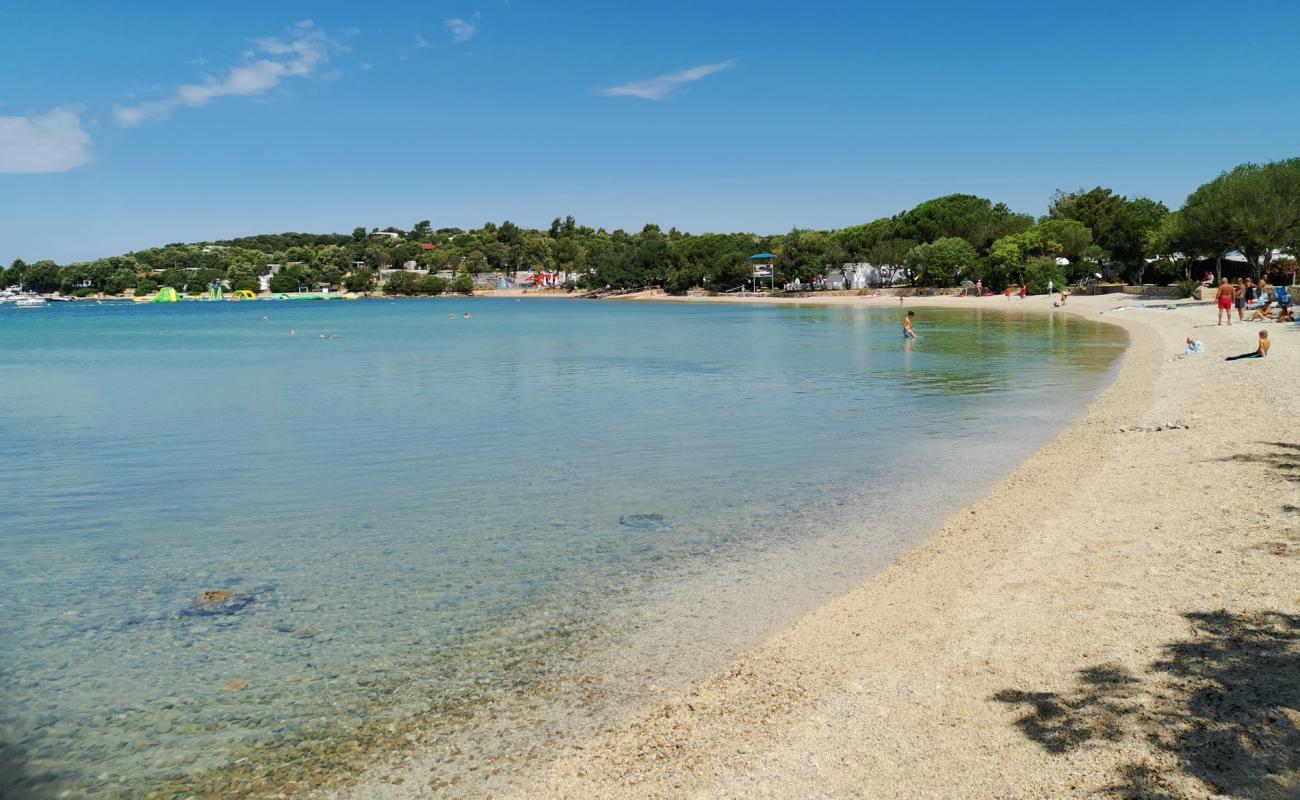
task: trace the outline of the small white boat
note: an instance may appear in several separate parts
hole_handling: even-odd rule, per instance
[[[33,308],[45,306],[47,301],[43,298],[38,296],[28,296],[17,299],[14,303],[16,308]]]

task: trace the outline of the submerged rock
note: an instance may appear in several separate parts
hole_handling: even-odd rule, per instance
[[[256,598],[254,594],[238,594],[225,590],[203,591],[192,604],[181,611],[181,616],[227,616],[235,614],[252,604]]]
[[[619,525],[638,530],[654,531],[669,527],[666,519],[662,514],[654,513],[650,514],[637,514],[620,516]]]

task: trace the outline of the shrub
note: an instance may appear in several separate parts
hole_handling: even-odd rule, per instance
[[[139,281],[136,286],[136,296],[140,296],[157,293],[159,287],[158,283],[148,277]]]
[[[453,281],[451,287],[456,293],[465,294],[472,294],[474,286],[472,277],[466,273],[460,273]]]
[[[385,293],[390,294],[411,295],[416,291],[414,277],[411,273],[405,272],[392,272],[388,276],[384,284],[384,289]]]
[[[344,278],[344,284],[348,291],[355,292],[363,292],[373,290],[375,283],[375,278],[374,271],[367,267],[355,270]]]
[[[1064,270],[1056,264],[1055,259],[1050,257],[1039,257],[1030,259],[1023,271],[1023,279],[1030,294],[1046,294],[1048,281],[1052,281],[1056,289],[1063,288],[1066,284],[1066,278]]]
[[[73,297],[82,298],[89,297],[97,294],[98,292],[96,289],[88,287],[82,287],[76,289],[73,293]]]
[[[1194,298],[1198,296],[1200,285],[1198,282],[1190,280],[1183,280],[1176,283],[1177,296],[1180,298]]]
[[[448,289],[449,284],[447,280],[441,277],[431,275],[420,279],[417,284],[419,292],[432,295],[439,295],[445,293]]]

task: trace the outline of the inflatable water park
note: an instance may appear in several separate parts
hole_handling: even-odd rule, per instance
[[[358,299],[361,295],[350,293],[320,292],[309,292],[273,293],[260,296],[249,290],[239,290],[227,296],[221,285],[211,286],[204,294],[187,296],[170,287],[162,287],[154,295],[134,298],[135,302],[142,303],[214,302],[277,301],[331,300],[336,299],[349,300]]]

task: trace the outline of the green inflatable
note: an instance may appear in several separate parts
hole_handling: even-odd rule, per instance
[[[151,302],[156,303],[174,303],[180,301],[176,290],[171,287],[162,287],[152,299]]]

